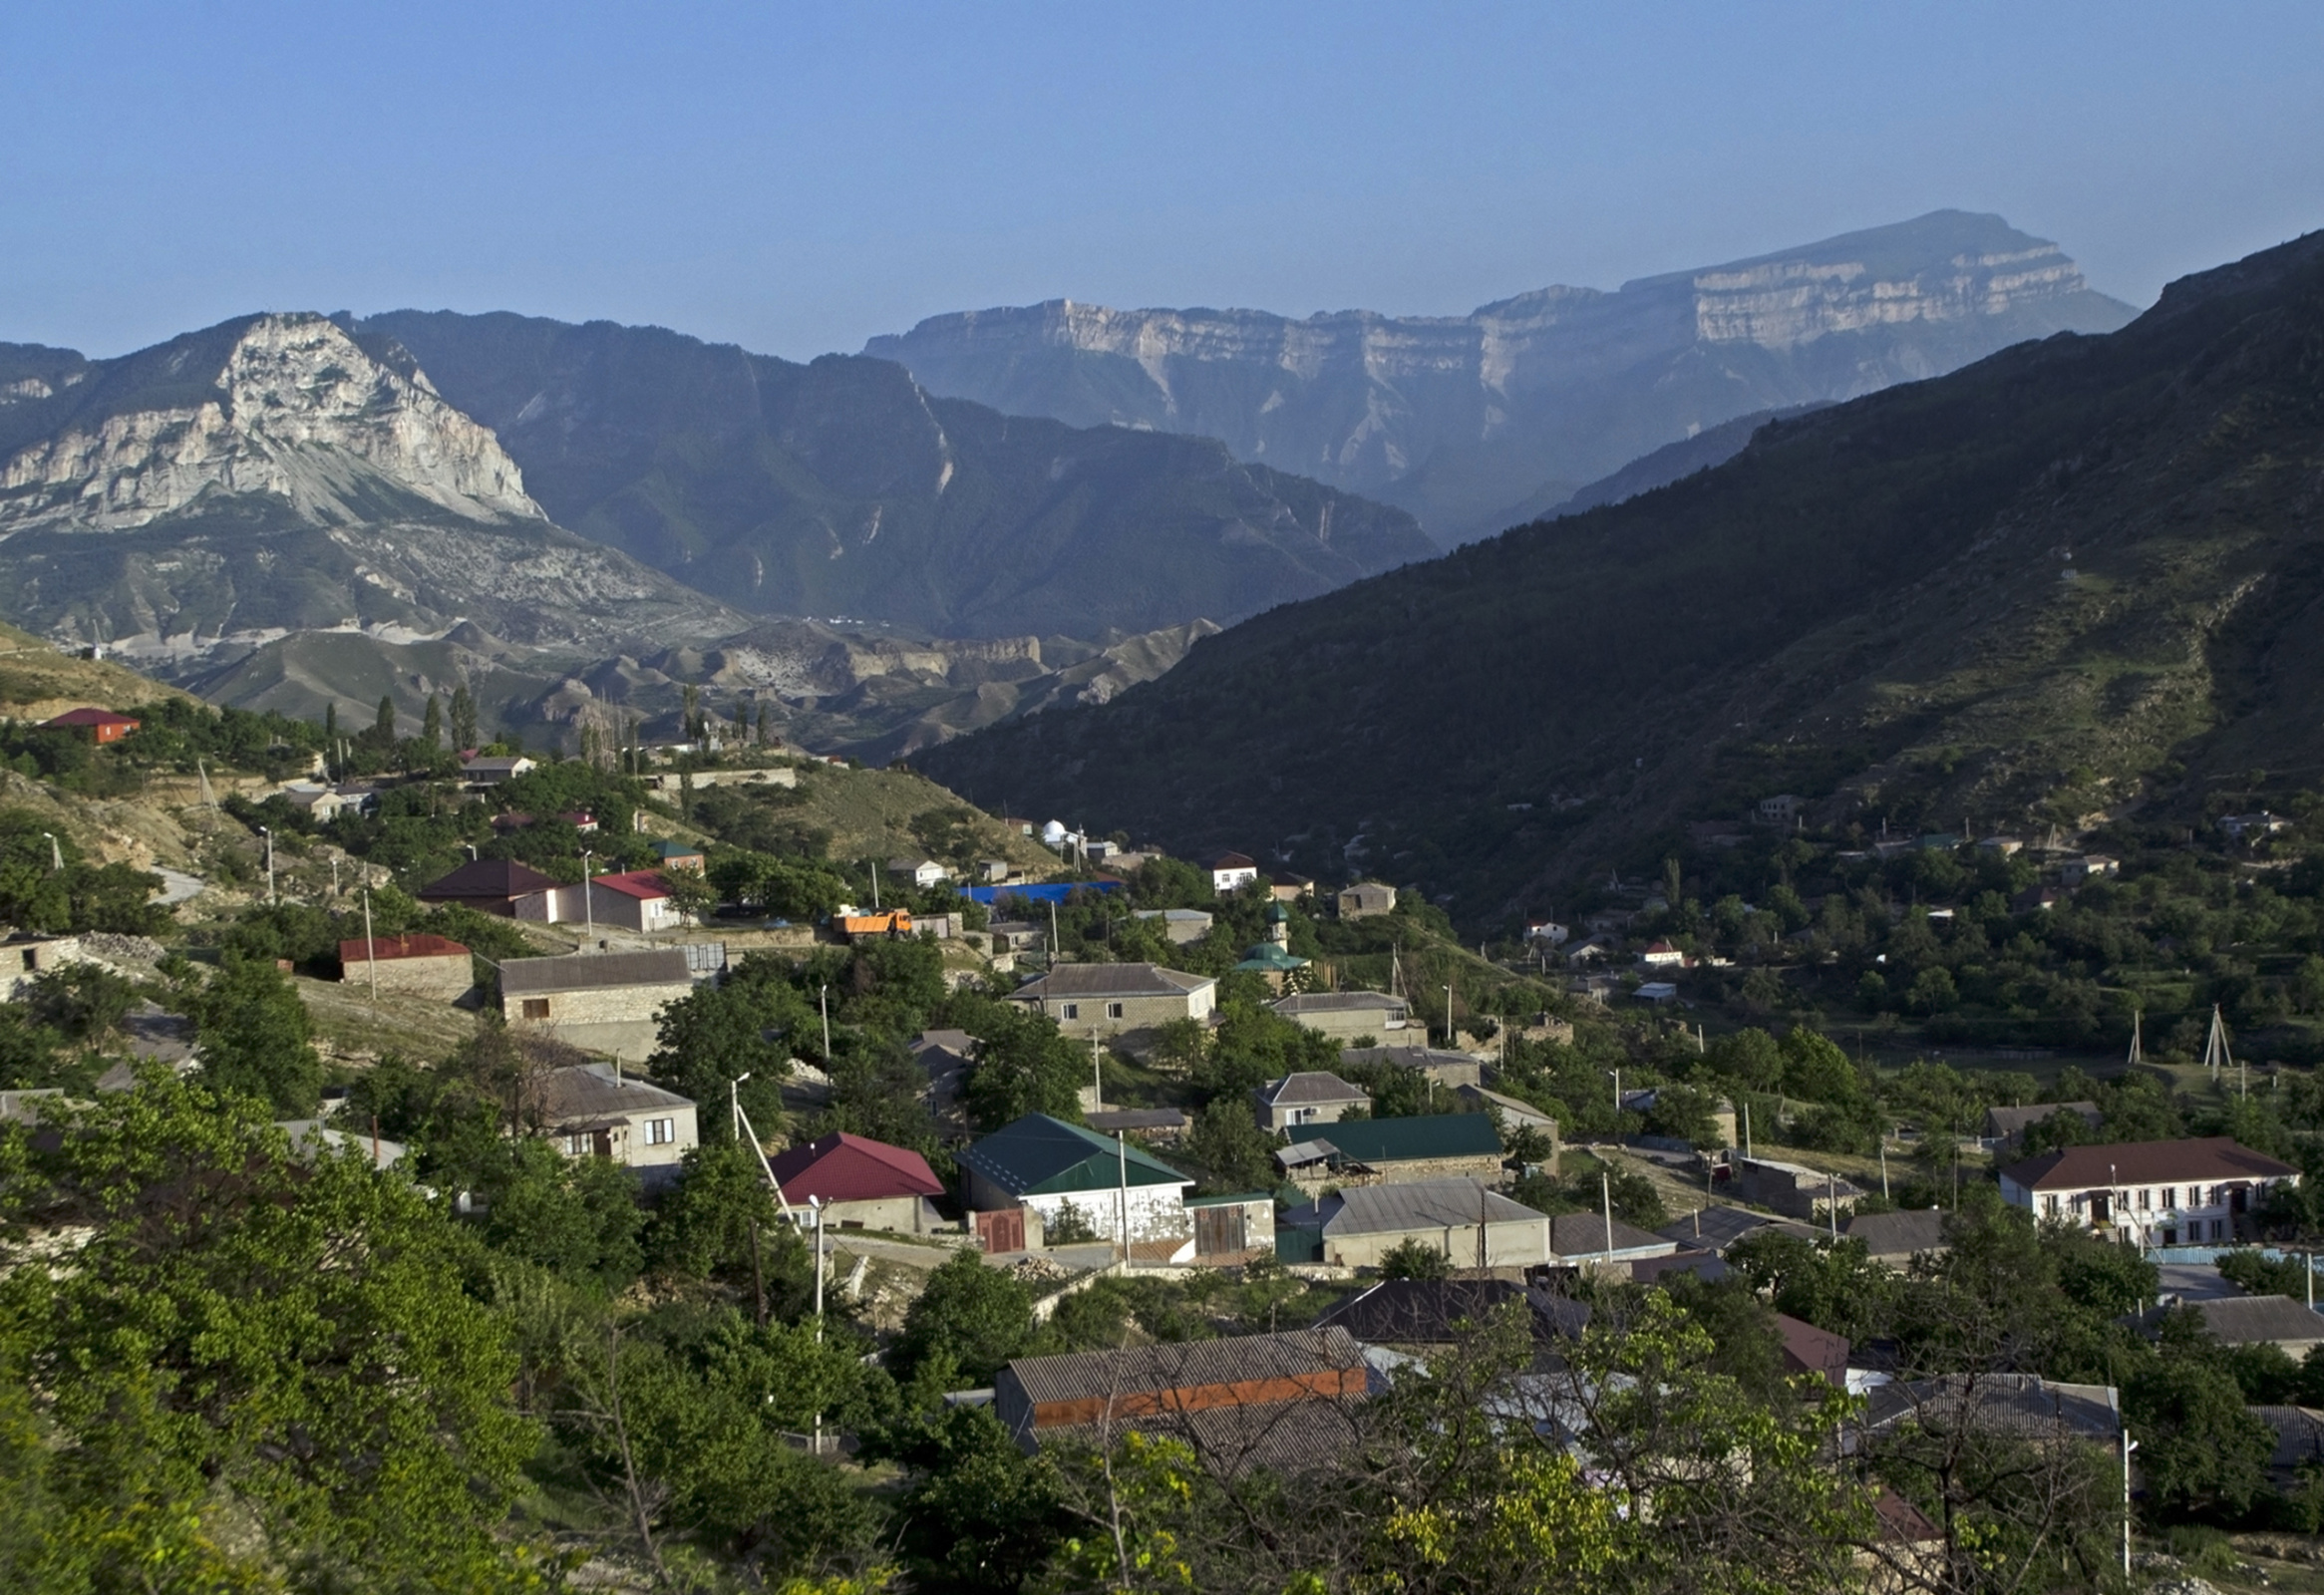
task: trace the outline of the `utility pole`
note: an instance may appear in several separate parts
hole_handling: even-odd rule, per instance
[[[1747,1100],[1742,1106],[1744,1150],[1744,1154],[1747,1159],[1752,1156],[1752,1141],[1749,1105]]]
[[[52,833],[43,831],[43,836],[50,841],[52,853],[52,873],[62,873],[61,845],[57,837]]]
[[[1888,1174],[1885,1161],[1885,1142],[1886,1136],[1883,1131],[1879,1143],[1879,1156],[1882,1195],[1884,1202],[1890,1196]]]
[[[1093,1111],[1103,1111],[1102,1049],[1098,1032],[1094,1028],[1091,1035],[1093,1074]]]
[[[2130,1436],[2126,1423],[2121,1431],[2123,1477],[2122,1542],[2122,1563],[2125,1579],[2130,1578],[2132,1557],[2131,1494],[2131,1458],[2138,1445]]]
[[[1124,1272],[1128,1273],[1133,1266],[1134,1258],[1127,1216],[1127,1173],[1126,1144],[1123,1131],[1116,1132],[1118,1167],[1118,1234],[1121,1240]]]
[[[1455,1045],[1455,1024],[1453,1002],[1453,986],[1448,983],[1443,988],[1448,999],[1447,1012],[1446,1045],[1449,1050]]]
[[[278,900],[276,889],[273,846],[273,834],[270,827],[263,826],[259,827],[265,839],[265,857],[268,888],[268,901],[270,907],[275,906]]]
[[[593,944],[595,940],[593,924],[593,889],[591,883],[593,868],[593,852],[585,849],[582,854],[584,864],[583,895],[587,941]]]
[[[1610,1175],[1601,1169],[1601,1193],[1605,1242],[1605,1261],[1609,1269],[1612,1265],[1614,1248],[1613,1229],[1610,1201]]]
[[[366,877],[363,888],[363,901],[367,962],[369,970],[370,995],[372,1004],[376,1007],[378,995],[376,949],[368,882]]]
[[[831,1054],[828,997],[829,987],[826,983],[820,990],[820,998],[822,1014],[824,1053],[827,1065],[830,1060]]]
[[[815,1234],[815,1276],[814,1303],[817,1343],[822,1344],[824,1337],[825,1244],[824,1202],[820,1196],[810,1196],[809,1201],[814,1214]],[[823,1414],[820,1408],[815,1418],[813,1451],[819,1458],[823,1450]]]
[[[329,860],[332,871],[332,885],[331,892],[334,903],[340,891],[339,874],[340,857],[334,853]]]

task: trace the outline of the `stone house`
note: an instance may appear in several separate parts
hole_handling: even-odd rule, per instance
[[[1408,1001],[1380,992],[1357,991],[1295,994],[1281,998],[1270,1005],[1275,1013],[1317,1033],[1335,1038],[1344,1047],[1357,1039],[1368,1038],[1376,1045],[1392,1045],[1412,1039],[1413,1029]]]
[[[1216,984],[1213,978],[1171,970],[1153,964],[1063,964],[1019,987],[1007,1000],[1053,1019],[1066,1033],[1082,1038],[1124,1035],[1179,1019],[1204,1020],[1214,1009]]]
[[[91,961],[79,937],[13,934],[0,941],[0,1001],[16,1001],[29,991],[34,978],[69,965]]]
[[[992,1244],[1001,1226],[979,1222],[977,1231],[989,1250],[1015,1250],[1048,1244],[1061,1233],[1084,1231],[1118,1245],[1126,1232],[1132,1245],[1163,1262],[1191,1258],[1193,1242],[1182,1198],[1194,1181],[1140,1147],[1040,1114],[1029,1114],[976,1141],[958,1154],[965,1206],[977,1213],[1013,1212],[1020,1216],[1013,1247]]]
[[[1297,1072],[1253,1090],[1258,1126],[1269,1131],[1295,1130],[1301,1125],[1338,1122],[1344,1115],[1357,1109],[1370,1110],[1370,1096],[1365,1090],[1326,1072]]]
[[[1374,1378],[1358,1344],[1342,1329],[1245,1336],[1017,1359],[1002,1370],[994,1382],[994,1414],[1024,1451],[1034,1453],[1045,1443],[1106,1444],[1125,1428],[1163,1434],[1195,1444],[1212,1463],[1231,1471],[1261,1463],[1286,1473],[1327,1458],[1359,1438],[1347,1410],[1366,1399]]]
[[[1468,1085],[1458,1089],[1457,1095],[1466,1101],[1477,1104],[1480,1109],[1497,1111],[1504,1125],[1513,1128],[1521,1127],[1542,1130],[1554,1145],[1558,1132],[1558,1120],[1523,1100],[1490,1090],[1480,1085]],[[1554,1164],[1554,1150],[1550,1161]]]
[[[1393,912],[1397,901],[1397,888],[1384,883],[1366,880],[1341,889],[1336,895],[1336,904],[1339,917],[1346,919],[1366,917]]]
[[[467,946],[431,933],[341,940],[339,947],[342,983],[370,987],[376,978],[377,990],[449,1000],[463,996],[476,984],[471,951]]]
[[[1384,1185],[1344,1188],[1284,1214],[1279,1222],[1286,1230],[1311,1232],[1315,1260],[1340,1267],[1376,1267],[1397,1247],[1411,1241],[1444,1254],[1456,1268],[1537,1267],[1553,1261],[1549,1217],[1488,1188],[1475,1178],[1439,1178]]]
[[[919,1152],[844,1132],[836,1132],[789,1148],[771,1160],[770,1166],[785,1203],[796,1208],[820,1199],[826,1227],[873,1229],[924,1235],[947,1227],[929,1200],[945,1190]]]
[[[464,760],[462,767],[467,784],[473,787],[489,787],[502,784],[537,768],[536,761],[520,756],[480,756]]]
[[[1133,917],[1144,920],[1159,920],[1164,938],[1174,945],[1184,945],[1199,940],[1210,932],[1214,918],[1209,912],[1190,909],[1134,910]]]
[[[1351,1186],[1413,1182],[1454,1177],[1498,1180],[1503,1150],[1491,1116],[1483,1113],[1337,1121],[1274,1154],[1278,1166],[1295,1186],[1310,1195],[1328,1185]]]
[[[528,1085],[525,1105],[543,1134],[568,1157],[599,1156],[642,1171],[654,1182],[676,1176],[683,1154],[699,1144],[696,1105],[690,1100],[622,1072],[618,1064],[591,1064],[551,1070]]]
[[[1678,1243],[1662,1235],[1644,1231],[1617,1219],[1610,1219],[1602,1212],[1561,1213],[1549,1220],[1551,1261],[1568,1266],[1592,1266],[1612,1268],[1617,1278],[1628,1279],[1631,1266],[1638,1261],[1670,1256],[1678,1252]]]
[[[1827,1223],[1835,1206],[1843,1219],[1864,1192],[1848,1180],[1795,1163],[1737,1155],[1714,1171],[1729,1199],[1767,1208],[1781,1214],[1812,1223]]]
[[[1482,1084],[1483,1064],[1475,1055],[1418,1045],[1386,1045],[1367,1048],[1350,1048],[1343,1051],[1343,1058],[1349,1065],[1386,1065],[1415,1072],[1439,1085],[1452,1090]]]
[[[674,947],[644,951],[592,953],[504,961],[500,969],[501,1013],[509,1025],[551,1034],[578,1047],[642,1056],[655,1042],[657,1017],[664,1006],[689,995],[695,985],[685,952]]]
[[[697,844],[668,839],[660,839],[651,844],[657,861],[655,867],[660,870],[687,869],[699,874],[706,870],[706,856],[702,847]]]

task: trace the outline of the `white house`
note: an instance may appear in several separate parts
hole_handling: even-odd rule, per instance
[[[975,1141],[956,1157],[964,1177],[966,1206],[979,1213],[1015,1210],[1037,1215],[1038,1233],[1031,1224],[1017,1232],[1016,1245],[987,1246],[994,1250],[1015,1250],[1027,1245],[1064,1244],[1070,1236],[1083,1235],[1120,1244],[1126,1222],[1132,1244],[1162,1251],[1163,1260],[1191,1260],[1194,1234],[1182,1200],[1194,1181],[1136,1146],[1041,1114],[1030,1114]]]
[[[592,876],[587,885],[586,922],[649,934],[681,927],[685,917],[673,900],[666,881],[658,871],[649,869]],[[562,920],[568,924],[573,921],[575,903],[560,904]],[[577,897],[578,893],[566,892],[560,896]]]
[[[900,856],[888,859],[887,868],[890,874],[908,878],[914,886],[925,889],[939,885],[950,877],[950,871],[942,864],[930,858]]]
[[[1256,861],[1244,854],[1229,851],[1221,854],[1210,860],[1206,866],[1210,874],[1214,892],[1222,894],[1256,882],[1259,873]]]
[[[536,762],[523,756],[485,756],[469,758],[463,762],[463,772],[469,785],[481,787],[498,785],[528,773],[537,767]]]
[[[2007,1166],[1999,1174],[2003,1198],[2034,1213],[2038,1219],[2094,1227],[2126,1243],[2147,1247],[2236,1239],[2240,1220],[2259,1207],[2271,1189],[2299,1184],[2298,1169],[2221,1136],[2186,1139],[2074,1146]]]

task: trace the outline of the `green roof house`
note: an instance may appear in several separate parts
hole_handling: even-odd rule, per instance
[[[1030,1114],[975,1142],[959,1155],[966,1207],[979,1212],[1014,1209],[1038,1216],[1041,1236],[1054,1245],[1087,1234],[1119,1245],[1125,1228],[1142,1258],[1167,1241],[1170,1260],[1180,1248],[1192,1257],[1192,1227],[1182,1200],[1194,1181],[1136,1145],[1042,1114]],[[1040,1244],[1028,1222],[1027,1244]]]

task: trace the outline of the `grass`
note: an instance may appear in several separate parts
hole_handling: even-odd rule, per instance
[[[325,982],[302,976],[293,979],[322,1050],[344,1062],[370,1063],[392,1052],[424,1061],[447,1057],[477,1033],[477,1013],[442,1000],[384,992],[374,1007],[365,984]]]

